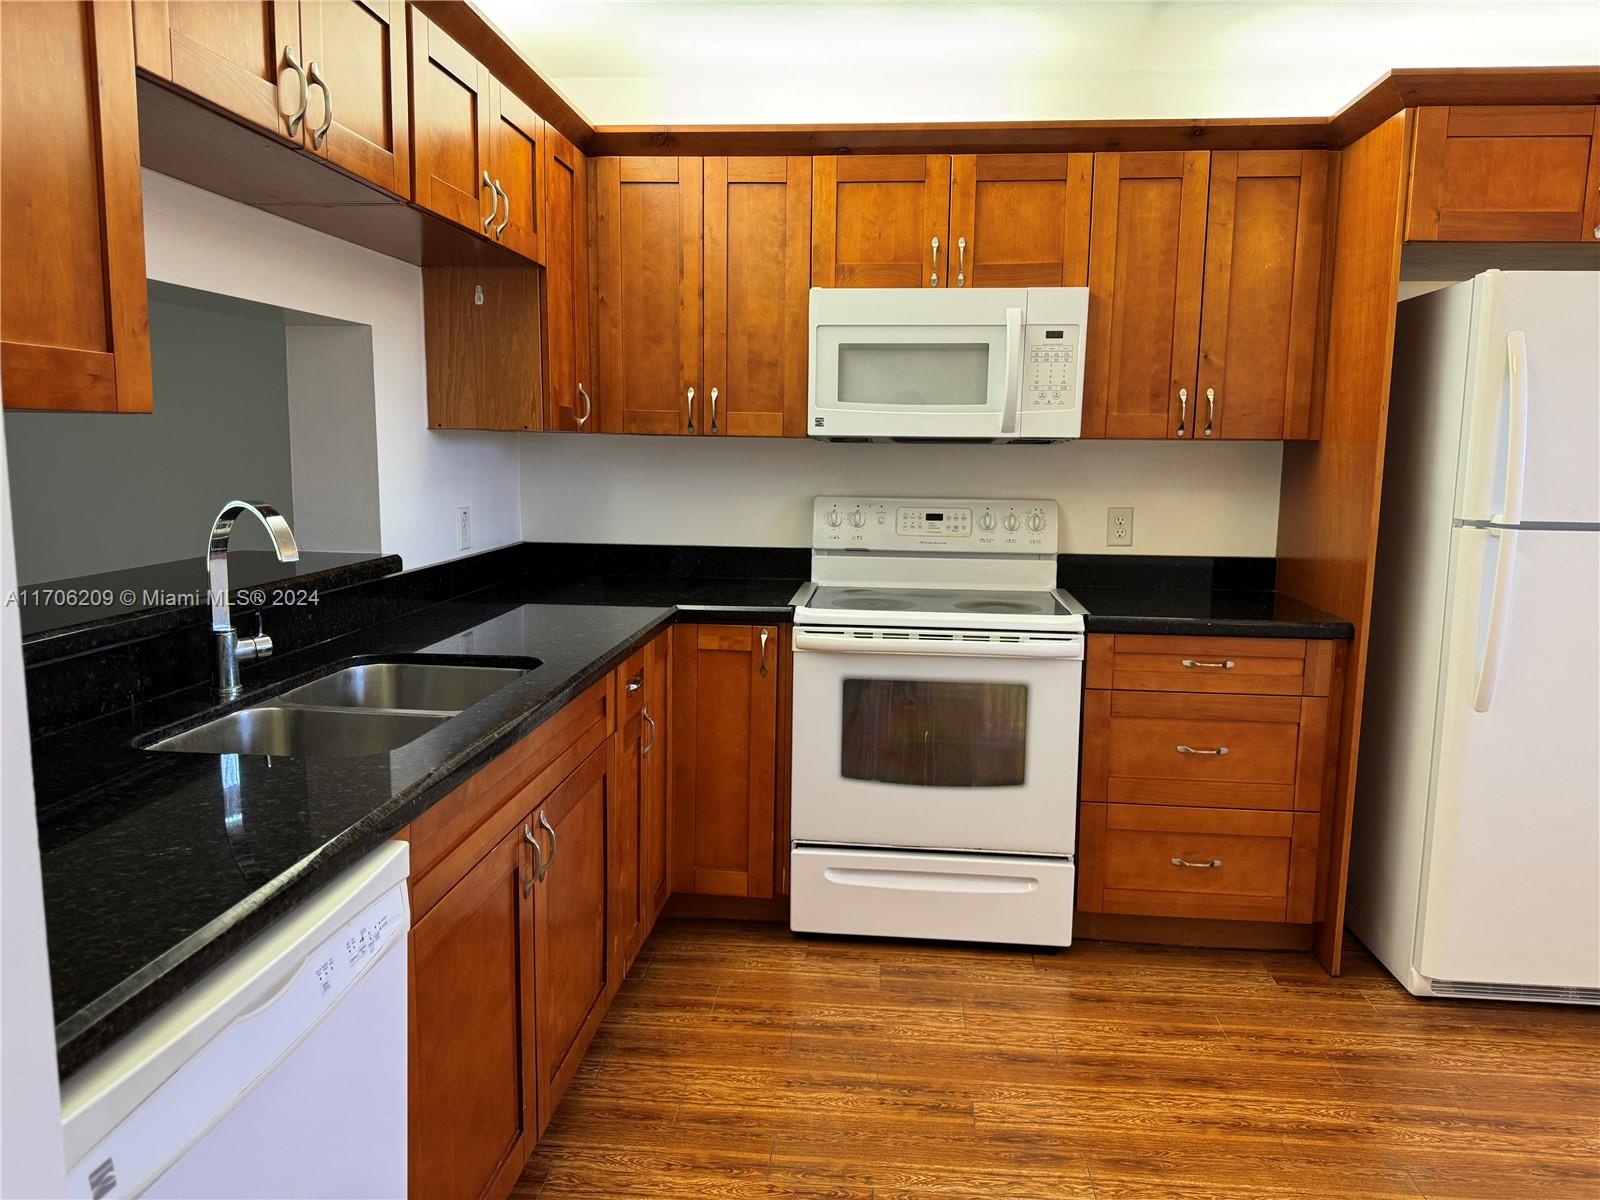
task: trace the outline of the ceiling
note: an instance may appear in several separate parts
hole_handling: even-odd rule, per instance
[[[1600,3],[1557,0],[1408,0],[1396,3],[1350,0],[1147,2],[1132,0],[966,3],[919,0],[476,0],[531,62],[595,125],[1025,120],[1330,115],[1390,67],[1600,64]]]

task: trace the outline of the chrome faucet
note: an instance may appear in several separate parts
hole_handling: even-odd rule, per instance
[[[296,562],[300,554],[289,524],[276,509],[267,504],[232,500],[221,509],[211,528],[207,555],[215,667],[214,680],[217,693],[224,700],[236,699],[242,691],[239,674],[239,662],[269,657],[272,652],[272,639],[259,631],[255,637],[240,638],[231,621],[227,557],[229,542],[236,518],[246,512],[259,519],[271,538],[279,562]]]

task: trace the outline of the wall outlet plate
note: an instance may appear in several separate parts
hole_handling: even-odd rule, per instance
[[[471,545],[470,512],[470,506],[460,506],[457,511],[458,537],[458,549],[463,551],[469,549]]]
[[[1106,542],[1106,546],[1131,546],[1133,542],[1133,517],[1134,511],[1132,507],[1108,507]]]

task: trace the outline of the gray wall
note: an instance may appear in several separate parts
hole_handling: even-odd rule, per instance
[[[152,286],[150,313],[155,403],[153,415],[5,412],[18,579],[24,585],[201,556],[210,520],[228,499],[266,500],[294,521],[285,330],[282,312],[257,305],[195,306],[184,291]],[[251,523],[238,525],[233,545],[247,549],[268,548],[265,534]]]

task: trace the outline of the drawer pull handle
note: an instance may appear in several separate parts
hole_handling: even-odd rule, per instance
[[[626,682],[626,694],[632,694],[642,689],[644,682],[644,673],[642,669],[631,679]]]
[[[1196,748],[1185,745],[1179,745],[1174,748],[1178,753],[1183,754],[1207,756],[1226,756],[1229,752],[1228,747],[1224,746],[1208,749]]]
[[[1172,857],[1170,861],[1172,865],[1183,868],[1212,869],[1220,868],[1223,861],[1214,858],[1205,862],[1194,862],[1178,857]]]
[[[1189,669],[1234,669],[1236,665],[1233,660],[1211,661],[1205,661],[1186,658],[1180,661],[1183,667]]]

